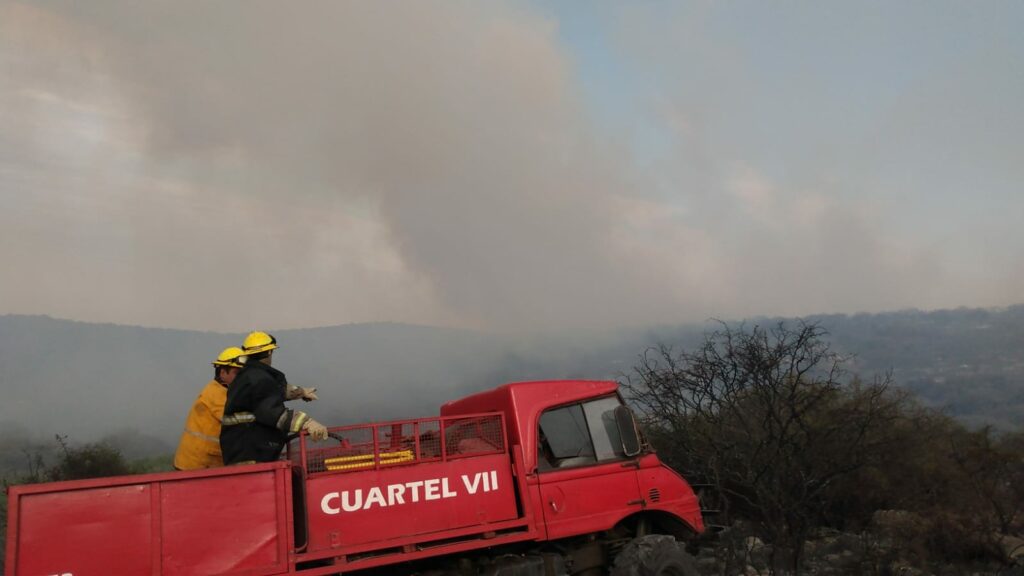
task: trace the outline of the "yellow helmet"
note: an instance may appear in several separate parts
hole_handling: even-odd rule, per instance
[[[223,350],[212,364],[215,366],[222,366],[242,368],[243,366],[245,352],[241,348],[235,347],[228,347]]]
[[[243,345],[244,353],[248,355],[252,355],[272,350],[278,348],[275,337],[267,333],[259,331],[252,331],[245,339]]]

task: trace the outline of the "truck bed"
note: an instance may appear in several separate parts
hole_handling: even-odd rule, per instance
[[[286,573],[288,561],[291,475],[285,462],[191,472],[178,472],[10,487],[6,573],[11,576],[109,576],[113,574],[170,576],[226,574],[255,576]]]
[[[9,576],[89,576],[134,575],[173,576],[325,574],[383,565],[534,537],[527,507],[521,506],[526,494],[514,479],[513,454],[509,447],[501,413],[443,417],[334,428],[328,441],[313,443],[305,436],[290,443],[286,461],[187,472],[175,472],[11,487],[10,491],[6,571]]]

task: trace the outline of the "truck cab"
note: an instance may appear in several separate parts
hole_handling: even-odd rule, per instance
[[[662,463],[642,439],[632,414],[622,399],[616,382],[575,380],[571,381],[543,381],[511,383],[442,405],[442,416],[484,411],[499,411],[504,413],[510,439],[523,447],[525,468],[521,479],[529,488],[536,515],[543,518],[544,537],[551,540],[620,528],[634,533],[655,530],[684,539],[704,531],[698,499],[684,479]]]

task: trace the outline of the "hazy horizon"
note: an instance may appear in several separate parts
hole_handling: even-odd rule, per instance
[[[762,320],[787,320],[798,321],[808,318],[832,316],[872,316],[905,313],[928,313],[973,310],[998,312],[1024,305],[1024,300],[1003,305],[986,307],[964,305],[931,309],[912,307],[888,310],[844,312],[815,311],[799,316],[786,316],[770,314],[756,314],[740,317],[709,317],[697,320],[624,325],[597,331],[599,333],[613,333],[617,331],[628,331],[683,326],[698,326],[713,325],[719,322],[734,323],[744,323]],[[283,332],[364,326],[387,325],[498,335],[509,335],[528,336],[531,332],[516,332],[510,333],[500,330],[493,330],[435,324],[384,320],[363,321],[281,328],[274,326],[256,326],[251,329],[273,332]],[[248,334],[249,329],[235,330],[199,329],[76,319],[56,316],[43,313],[0,313],[0,317],[44,318],[53,320],[95,325],[186,332],[199,332],[205,334],[227,336]],[[553,330],[538,330],[534,334],[550,334],[564,331],[555,329]],[[571,331],[573,327],[566,327],[565,331]]]
[[[571,378],[622,380],[647,350],[660,344],[691,351],[716,324],[664,325],[629,331],[505,335],[393,323],[370,323],[277,332],[281,348],[274,361],[292,383],[319,388],[320,401],[303,407],[320,420],[334,426],[434,414],[442,402],[511,381]],[[22,315],[0,315],[0,382],[5,382],[5,402],[0,405],[0,427],[9,438],[25,436],[46,439],[62,433],[81,443],[115,432],[130,439],[129,429],[174,446],[189,406],[212,374],[211,361],[223,347],[240,344],[243,333],[217,333],[92,323]],[[1005,310],[962,309],[932,312],[911,311],[847,316],[829,315],[808,318],[829,331],[826,340],[848,359],[848,375],[867,380],[891,372],[897,385],[917,392],[924,402],[946,407],[972,425],[993,424],[1006,431],[1022,425],[1020,383],[1024,368],[1024,304]],[[765,318],[745,325],[773,326],[779,318]]]

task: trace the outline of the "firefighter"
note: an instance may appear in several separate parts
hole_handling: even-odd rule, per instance
[[[213,363],[215,371],[214,378],[205,387],[195,401],[187,417],[184,429],[174,459],[174,467],[179,470],[193,470],[223,466],[219,437],[228,388],[242,367],[241,358],[244,354],[241,348],[230,347],[223,350]]]
[[[327,438],[327,429],[303,412],[287,408],[283,403],[288,400],[299,399],[309,402],[317,399],[316,388],[305,388],[289,384],[283,372],[271,367],[273,354],[278,347],[276,339],[268,333],[257,331],[248,334],[243,344],[243,350],[248,359],[229,389],[220,439],[225,463],[234,464],[274,461],[278,458],[290,435],[306,430],[315,441]]]

